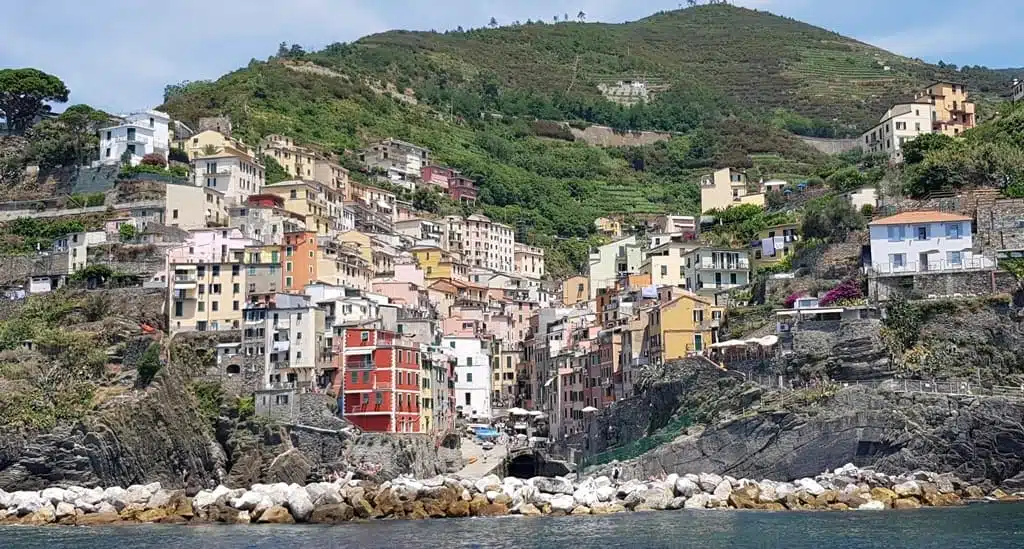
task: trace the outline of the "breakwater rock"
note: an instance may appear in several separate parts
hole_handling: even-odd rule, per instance
[[[87,525],[112,524],[128,522],[182,523],[203,522],[230,523],[338,523],[352,520],[519,515],[571,515],[688,509],[819,510],[823,511],[909,509],[927,506],[956,506],[971,500],[1017,501],[1019,497],[996,490],[990,494],[953,476],[922,471],[894,476],[848,465],[831,472],[790,482],[742,479],[714,474],[671,474],[661,479],[616,481],[604,476],[583,479],[536,477],[529,480],[491,476],[476,480],[442,476],[421,480],[403,477],[379,484],[351,479],[309,484],[256,484],[247,489],[232,489],[222,486],[187,497],[183,490],[167,490],[157,483],[119,488],[48,488],[40,491],[0,492],[0,523]]]

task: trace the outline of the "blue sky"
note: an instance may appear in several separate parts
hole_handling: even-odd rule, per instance
[[[0,20],[0,68],[33,66],[62,77],[72,91],[72,102],[88,103],[115,113],[159,105],[165,83],[214,78],[248,63],[251,58],[266,59],[282,40],[314,49],[335,41],[347,42],[371,33],[398,28],[442,30],[459,26],[484,26],[492,15],[501,22],[543,18],[549,22],[554,14],[586,12],[589,20],[616,22],[637,19],[663,9],[674,9],[686,0],[326,0],[177,0],[157,3],[122,0],[8,0]],[[734,3],[799,19],[906,55],[936,61],[996,67],[1024,67],[1024,50],[1018,41],[1024,34],[1024,0],[742,0]]]

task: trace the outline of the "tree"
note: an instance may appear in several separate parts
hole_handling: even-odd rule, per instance
[[[266,184],[272,184],[291,179],[290,174],[272,157],[265,155],[261,155],[261,160],[265,168],[265,178]]]
[[[912,165],[921,163],[929,153],[946,149],[950,147],[956,142],[954,138],[940,133],[930,133],[921,135],[903,144],[902,148],[904,161],[905,165]]]
[[[170,149],[168,158],[170,161],[174,161],[186,163],[190,162],[187,152],[181,148],[177,147],[174,147]]]
[[[219,152],[219,148],[212,144],[208,144],[203,147],[202,152],[204,156],[211,156],[215,155]]]
[[[158,343],[152,343],[143,354],[136,366],[137,376],[136,380],[139,387],[147,387],[163,366],[160,356],[160,347]]]
[[[127,223],[123,223],[119,228],[119,237],[122,242],[130,242],[135,239],[138,233],[137,229],[134,224]]]
[[[805,209],[802,227],[802,232],[805,238],[819,238],[836,242],[844,240],[851,230],[859,229],[864,226],[864,221],[860,214],[854,210],[849,201],[839,196],[828,196],[808,203]]]
[[[110,116],[106,113],[83,104],[77,104],[69,107],[56,119],[63,124],[72,142],[75,153],[74,161],[76,165],[84,164],[97,156],[99,141],[96,131],[110,120]]]
[[[151,166],[166,167],[167,163],[163,156],[159,154],[155,153],[151,153],[143,156],[140,164]]]
[[[578,18],[579,22],[584,22],[586,19],[586,14],[583,10],[579,11],[577,15],[577,20]]]
[[[488,25],[492,28],[494,28],[498,26],[498,22],[495,17],[491,17]]]
[[[29,127],[37,115],[47,110],[44,102],[66,102],[70,92],[64,83],[57,77],[32,68],[0,70],[0,115],[6,119],[9,132],[22,133]]]
[[[855,190],[861,187],[864,183],[864,179],[857,168],[851,166],[837,170],[825,180],[838,192],[847,192]]]
[[[413,194],[413,205],[415,209],[437,213],[440,211],[440,196],[436,191],[423,187],[416,189]]]
[[[74,141],[69,138],[68,130],[64,124],[56,120],[45,120],[30,128],[26,134],[29,143],[28,156],[36,165],[45,170],[65,166],[71,166],[77,164],[77,154]]]

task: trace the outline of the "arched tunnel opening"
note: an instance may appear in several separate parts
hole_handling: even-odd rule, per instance
[[[568,464],[564,461],[549,459],[543,452],[535,451],[528,451],[511,456],[505,460],[504,467],[506,476],[528,479],[536,476],[547,477],[563,476],[572,472]]]

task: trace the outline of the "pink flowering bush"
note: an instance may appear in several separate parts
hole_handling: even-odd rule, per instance
[[[785,308],[790,309],[794,307],[796,300],[797,300],[805,295],[805,292],[795,292],[785,298],[783,304]]]
[[[819,300],[820,305],[825,306],[844,301],[861,299],[863,295],[859,281],[852,279],[846,279],[838,285],[824,294]]]

